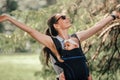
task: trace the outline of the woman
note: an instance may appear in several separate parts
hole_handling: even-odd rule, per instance
[[[6,21],[7,20],[16,25],[17,27],[26,32],[29,34],[41,44],[43,44],[45,46],[44,50],[45,52],[49,52],[53,53],[51,54],[53,58],[57,58],[54,60],[56,60],[60,63],[64,63],[65,62],[65,58],[62,58],[62,57],[58,49],[57,48],[55,41],[61,42],[60,43],[60,44],[62,48],[63,51],[65,49],[67,51],[73,50],[74,48],[78,48],[80,47],[80,43],[85,40],[87,39],[96,33],[100,30],[108,23],[111,21],[117,19],[115,18],[120,18],[120,13],[117,11],[113,11],[112,14],[105,18],[100,21],[92,27],[86,30],[75,33],[71,35],[68,34],[68,29],[70,28],[71,24],[70,19],[65,16],[61,14],[57,14],[53,16],[48,20],[48,24],[49,28],[47,30],[46,34],[43,34],[39,32],[38,31],[31,28],[22,23],[21,23],[14,19],[9,16],[4,15],[0,16],[0,22]],[[88,71],[84,74],[88,73],[86,74],[84,79],[70,79],[66,78],[66,73],[64,78],[64,72],[59,73],[60,75],[60,80],[91,80],[91,79],[89,75],[89,71]],[[76,46],[71,45],[74,43]],[[57,64],[57,65],[61,67],[61,65]],[[84,69],[83,67],[83,71],[84,73]],[[80,75],[78,74],[77,74],[78,76]],[[66,44],[68,45],[63,45]],[[86,65],[85,67],[87,68]],[[58,40],[55,40],[56,39]],[[48,58],[47,59],[48,61]],[[75,76],[76,78],[76,75]]]

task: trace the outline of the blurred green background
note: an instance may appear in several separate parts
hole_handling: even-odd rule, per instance
[[[17,20],[43,33],[47,27],[46,23],[49,17],[54,14],[57,13],[67,13],[67,17],[68,15],[72,20],[73,25],[69,31],[70,34],[75,32],[78,31],[86,29],[90,27],[96,23],[98,21],[103,18],[109,13],[113,10],[114,10],[116,5],[120,4],[120,0],[0,0],[0,14],[7,14],[11,16]],[[45,61],[44,56],[42,52],[42,48],[43,46],[41,45],[25,32],[24,32],[18,28],[14,25],[7,21],[5,22],[0,23],[0,80],[55,80],[56,75],[51,65],[49,67],[45,65]],[[115,26],[115,28],[110,29],[108,33],[105,33],[103,37],[98,37],[103,30],[102,30],[92,37],[82,43],[82,47],[88,60],[89,64],[90,72],[93,76],[93,80],[120,80],[120,76],[119,78],[120,72],[120,25],[112,25],[112,24],[116,23],[120,23],[119,21],[115,21],[117,22],[113,22],[108,25],[105,26],[107,27],[111,26],[109,25]],[[95,53],[97,56],[97,58],[93,60],[92,57]]]

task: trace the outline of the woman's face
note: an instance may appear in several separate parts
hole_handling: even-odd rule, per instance
[[[71,23],[70,18],[66,17],[67,16],[60,14],[58,14],[54,17],[56,17],[56,24],[60,26],[61,29],[68,29],[71,25]]]

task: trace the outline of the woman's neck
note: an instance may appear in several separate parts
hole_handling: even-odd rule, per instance
[[[65,31],[60,31],[58,35],[59,36],[64,39],[69,39],[69,35],[67,30],[63,30]]]

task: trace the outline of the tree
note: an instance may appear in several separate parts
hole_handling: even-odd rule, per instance
[[[93,25],[99,20],[104,17],[106,17],[103,15],[109,15],[106,13],[110,13],[113,10],[115,10],[115,6],[120,3],[120,1],[118,0],[97,0],[99,1],[93,0],[51,0],[54,2],[51,3],[56,3],[57,4],[47,7],[46,7],[38,11],[31,10],[25,11],[16,11],[9,13],[13,16],[19,20],[22,20],[22,22],[33,28],[39,30],[37,31],[43,32],[46,28],[47,25],[45,25],[46,21],[53,13],[60,12],[65,12],[72,18],[74,26],[71,28],[69,32],[72,33],[75,31],[82,30],[91,27],[91,25]],[[119,79],[117,75],[118,73],[119,75],[120,67],[119,69],[120,64],[119,59],[120,61],[120,50],[119,52],[120,46],[120,23],[119,19],[109,24],[105,26],[109,28],[105,28],[93,37],[91,41],[91,38],[84,42],[83,42],[82,46],[89,63],[90,71],[92,74],[94,79],[97,80],[102,80],[100,79],[107,80],[117,80]],[[11,49],[11,46],[16,49],[16,47],[21,50],[22,48],[24,51],[25,47],[25,43],[28,41],[30,41],[31,46],[30,50],[35,51],[37,50],[35,49],[42,49],[42,47],[37,44],[35,40],[30,37],[25,33],[18,29],[16,29],[11,37],[8,36],[7,38],[6,35],[0,36],[0,39],[2,39],[0,45],[1,43],[0,49],[6,48],[6,47],[10,41],[12,43],[8,45]],[[45,61],[43,58],[44,55],[40,54],[40,60],[43,64],[43,66],[42,71],[38,72],[35,73],[35,76],[39,76],[39,75],[45,79],[45,80],[49,80],[53,80],[55,77],[55,72],[53,70],[52,66],[48,67],[45,66]],[[50,0],[47,0],[48,4],[51,4]],[[14,47],[11,45],[15,44]],[[52,79],[51,78],[52,75],[54,75],[52,78]],[[97,37],[100,36],[100,38]],[[4,47],[3,45],[4,42]],[[9,38],[9,42],[8,39]],[[91,58],[92,56],[92,60]]]

